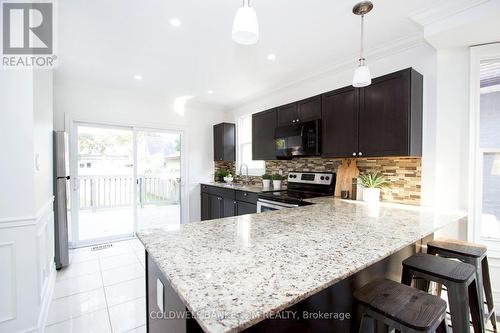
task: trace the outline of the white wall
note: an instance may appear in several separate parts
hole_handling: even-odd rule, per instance
[[[39,70],[34,73],[33,105],[34,142],[34,158],[35,176],[34,180],[35,184],[35,206],[37,210],[48,202],[53,194],[53,156],[52,152],[53,148],[52,143],[53,119],[53,72],[50,70]]]
[[[187,102],[184,117],[174,111],[172,103],[159,96],[145,93],[138,90],[127,90],[104,86],[100,86],[85,82],[70,82],[60,79],[56,75],[54,89],[54,125],[56,129],[65,129],[65,116],[75,120],[158,128],[180,128],[185,130],[186,136],[187,188],[189,199],[189,221],[196,221],[200,220],[200,195],[199,182],[213,180],[213,125],[220,122],[231,120],[227,112],[196,105],[190,101]]]
[[[0,332],[38,332],[44,324],[55,279],[52,197],[52,99],[51,95],[52,77],[50,71],[34,71],[10,70],[0,72],[0,139],[3,144],[0,167],[0,247]],[[38,153],[39,159],[39,171],[35,170],[35,157]]]
[[[2,150],[0,168],[0,185],[3,190],[0,193],[0,217],[10,217],[33,214],[35,212],[33,186],[33,158],[34,154],[33,139],[33,114],[32,110],[33,102],[33,75],[32,71],[2,70],[0,74],[0,139],[2,143]]]
[[[443,193],[435,193],[434,184],[436,175],[434,171],[438,158],[436,152],[436,134],[438,130],[436,124],[436,63],[437,59],[435,49],[423,42],[414,47],[397,52],[387,53],[383,58],[373,59],[367,57],[369,66],[373,77],[379,76],[405,68],[413,67],[424,76],[424,102],[423,107],[424,111],[422,174],[422,205],[433,206],[436,199]],[[357,63],[353,62],[351,66],[345,66],[308,79],[299,83],[258,98],[233,110],[235,120],[239,116],[254,113],[297,100],[332,90],[352,84],[352,74]]]

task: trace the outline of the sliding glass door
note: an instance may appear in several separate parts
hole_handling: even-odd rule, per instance
[[[72,142],[73,152],[71,156],[73,185],[72,190],[73,201],[72,212],[72,246],[77,247],[132,237],[137,230],[148,228],[176,228],[181,224],[182,132],[139,129],[132,127],[82,123],[75,123],[72,130]]]
[[[181,213],[181,136],[180,132],[171,132],[151,130],[136,130],[137,156],[137,183],[138,187],[137,196],[137,225],[138,229],[153,228],[157,227],[168,228],[176,228],[180,225]]]

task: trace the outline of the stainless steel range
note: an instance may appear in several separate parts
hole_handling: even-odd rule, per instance
[[[311,198],[325,196],[333,196],[337,174],[329,172],[305,172],[295,171],[289,173],[287,190],[269,192],[265,192],[258,195],[257,208],[258,213],[262,212],[309,205],[305,200]]]

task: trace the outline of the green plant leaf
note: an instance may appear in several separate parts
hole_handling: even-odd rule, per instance
[[[388,187],[390,183],[385,176],[377,172],[373,173],[369,173],[361,175],[359,177],[361,184],[362,185],[367,188],[379,188]]]

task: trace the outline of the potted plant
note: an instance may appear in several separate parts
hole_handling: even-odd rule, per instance
[[[281,188],[281,184],[282,176],[279,174],[273,174],[271,177],[271,178],[273,182],[273,189],[276,190],[280,190]]]
[[[269,190],[271,181],[271,175],[267,174],[263,174],[265,175],[262,175],[262,179],[263,187],[264,190]]]
[[[215,172],[215,181],[218,182],[223,182],[224,177],[228,176],[230,173],[228,171],[224,170],[220,170]]]
[[[224,182],[228,183],[232,183],[234,179],[232,174],[230,173],[228,173],[228,175],[223,177]]]
[[[380,203],[380,194],[381,188],[382,188],[390,184],[386,177],[376,171],[375,173],[371,173],[360,175],[359,178],[363,187],[363,201],[370,203]]]

